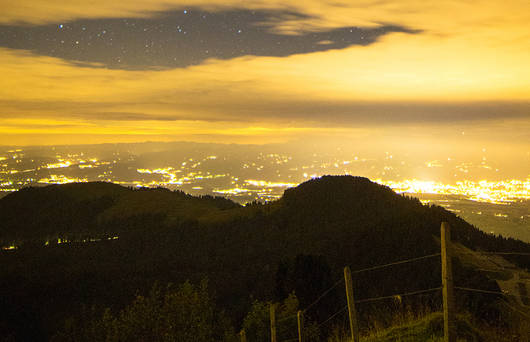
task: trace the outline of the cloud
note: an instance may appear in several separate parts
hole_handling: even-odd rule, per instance
[[[0,47],[0,104],[0,131],[5,140],[12,139],[15,133],[44,136],[48,124],[57,135],[66,136],[71,132],[52,121],[61,120],[75,126],[77,135],[129,140],[144,136],[173,140],[183,137],[198,139],[207,136],[270,139],[278,139],[356,127],[390,127],[399,123],[406,125],[483,125],[505,121],[529,123],[530,70],[529,66],[530,13],[528,1],[427,2],[423,1],[274,1],[193,1],[184,5],[179,1],[64,1],[55,0],[45,1],[3,1],[0,22],[6,25],[47,25],[102,18],[154,18],[165,12],[191,7],[211,11],[259,10],[288,11],[302,15],[269,20],[266,24],[276,34],[302,36],[354,26],[377,28],[391,25],[422,31],[417,34],[394,32],[381,35],[369,45],[354,45],[342,48],[281,56],[236,56],[232,60],[206,59],[200,64],[177,69],[151,70],[131,70],[107,69],[104,64],[84,64]],[[315,43],[334,40],[316,35]],[[40,121],[31,125],[22,118]],[[314,44],[324,49],[331,44]]]
[[[530,75],[525,76],[517,67],[506,65],[504,71],[496,65],[502,54],[475,56],[478,62],[462,64],[461,56],[451,56],[451,52],[461,41],[448,42],[445,52],[431,48],[433,43],[423,36],[393,34],[370,46],[282,58],[268,57],[242,57],[227,61],[210,60],[205,64],[182,69],[160,70],[111,70],[103,68],[83,68],[56,58],[42,57],[7,49],[0,50],[0,60],[3,77],[0,98],[4,110],[1,117],[57,117],[75,120],[110,121],[190,121],[199,120],[207,122],[234,121],[273,124],[313,125],[319,122],[328,126],[361,123],[384,124],[400,122],[441,122],[465,120],[484,120],[525,117],[528,108],[526,96],[530,89]],[[436,69],[432,69],[432,62],[437,59]]]
[[[65,2],[61,0],[16,0],[0,0],[2,11],[0,23],[6,25],[36,25],[57,24],[89,19],[132,18],[153,18],[168,12],[193,8],[209,11],[231,11],[235,10],[280,11],[299,14],[281,18],[271,17],[265,24],[274,31],[283,33],[298,34],[305,32],[316,32],[352,26],[367,27],[377,27],[390,24],[421,31],[439,39],[457,36],[467,41],[469,49],[486,45],[504,49],[524,49],[530,36],[530,4],[525,0],[496,1],[492,0],[462,1],[443,1],[403,0],[399,1],[363,0],[358,1],[342,0],[254,0],[250,1],[230,0],[193,0],[184,2],[179,0],[142,0],[120,1],[94,0],[89,2],[82,0],[72,0]]]
[[[256,0],[243,2],[238,0],[189,0],[184,2],[179,0],[133,0],[125,2],[119,1],[93,0],[89,2],[81,0],[71,0],[67,2],[59,0],[21,0],[15,1],[1,0],[0,5],[3,10],[0,22],[8,25],[24,23],[29,25],[36,24],[46,24],[73,21],[81,19],[108,18],[146,18],[155,16],[162,12],[198,8],[211,11],[218,11],[236,9],[261,10],[278,10],[302,13],[306,16],[292,16],[286,20],[281,20],[273,23],[277,30],[296,32],[303,30],[319,30],[323,28],[335,28],[345,26],[378,26],[382,23],[392,23],[444,34],[459,34],[479,28],[492,32],[502,28],[512,27],[516,32],[524,28],[530,16],[528,9],[530,5],[525,0],[495,1],[490,0],[433,2],[418,0],[386,1],[376,0],[362,0],[353,2],[349,0]]]
[[[122,69],[173,68],[199,64],[208,59],[229,59],[247,55],[283,57],[298,54],[326,51],[334,49],[343,49],[353,45],[367,46],[377,41],[380,37],[393,32],[420,33],[417,31],[394,25],[381,25],[366,28],[349,26],[323,30],[316,32],[302,32],[296,35],[272,31],[270,27],[294,17],[302,19],[308,16],[299,13],[267,10],[263,11],[238,10],[211,12],[190,9],[185,12],[181,11],[166,12],[150,18],[123,18],[80,20],[58,25],[52,24],[37,26],[0,26],[0,45],[7,48],[28,50],[36,54],[61,58],[76,62],[81,66],[106,67]]]

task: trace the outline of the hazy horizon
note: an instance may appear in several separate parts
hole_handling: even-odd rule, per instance
[[[6,193],[27,185],[100,179],[141,186],[168,186],[198,193],[226,194],[241,201],[278,196],[283,188],[326,173],[363,175],[402,192],[461,195],[473,201],[496,204],[528,199],[530,191],[530,53],[530,3],[523,1],[500,2],[487,0],[473,2],[377,1],[244,1],[192,0],[187,2],[159,0],[125,2],[21,0],[4,4],[0,25],[0,100],[1,190]],[[225,175],[207,186],[195,183],[206,174]],[[190,159],[204,162],[199,175],[185,165]],[[125,162],[117,157],[117,152],[127,155]],[[92,162],[81,154],[91,154]],[[227,159],[209,159],[208,155]]]

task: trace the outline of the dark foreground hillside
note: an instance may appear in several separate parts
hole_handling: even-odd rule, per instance
[[[472,250],[530,252],[530,245],[519,241],[486,234],[441,207],[422,205],[418,200],[398,195],[388,188],[371,182],[365,178],[346,176],[327,176],[309,181],[287,191],[280,200],[266,204],[254,203],[243,207],[223,198],[197,197],[164,189],[130,189],[107,183],[70,184],[25,189],[0,199],[0,243],[17,248],[0,252],[0,335],[28,341],[47,340],[64,327],[65,319],[78,317],[87,307],[100,312],[107,307],[116,312],[132,302],[136,294],[145,294],[156,284],[181,284],[188,280],[195,285],[207,279],[209,293],[232,327],[237,331],[255,300],[283,301],[294,291],[300,307],[305,307],[341,277],[343,265],[355,270],[400,260],[438,253],[440,223],[445,220],[453,226],[453,240]],[[354,279],[355,295],[364,298],[438,287],[440,283],[440,261],[435,258],[380,271],[368,272]],[[480,319],[493,322],[499,318],[495,305],[496,296],[459,293],[457,303]],[[465,265],[455,259],[455,281],[464,286],[499,291],[498,285],[488,274]],[[368,318],[389,316],[396,307],[383,304],[359,306],[361,324],[368,326]],[[440,305],[439,293],[404,301],[402,305],[435,309]],[[343,297],[335,295],[310,317],[317,321],[342,305]],[[529,257],[508,255],[510,261],[523,268],[530,268]]]

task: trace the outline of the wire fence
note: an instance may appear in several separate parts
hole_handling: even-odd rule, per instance
[[[530,256],[530,253],[512,252],[478,252],[479,254],[494,255],[511,255],[526,256]]]
[[[472,288],[462,287],[455,286],[454,288],[460,290],[462,290],[472,292],[476,292],[480,293],[491,294],[502,295],[506,297],[511,295],[517,297],[530,299],[530,296],[526,296],[521,294],[518,294],[516,295],[503,292],[487,290],[477,289]]]
[[[421,295],[438,292],[443,289],[443,285],[426,289],[404,292],[381,296],[354,300],[354,304],[370,303],[392,299],[396,299],[400,301],[402,297]],[[436,253],[388,263],[351,271],[351,274],[358,275],[362,273],[386,268],[398,265],[406,264],[438,257],[443,257],[442,253]],[[314,308],[336,288],[346,281],[341,278],[317,296],[315,300],[302,309],[296,314],[289,315],[278,320],[277,323],[284,322],[296,318],[298,314],[304,315]],[[530,299],[530,297],[522,293],[515,294],[511,294],[507,292],[473,288],[460,286],[452,286],[455,290],[502,296],[507,299],[514,297]],[[314,326],[318,329],[325,326],[341,315],[347,312],[348,306],[347,304],[331,314],[320,322],[312,322]],[[530,253],[516,252],[480,252],[482,251],[467,252],[459,251],[458,254],[490,255],[511,256],[509,255],[520,256],[530,256]],[[524,312],[505,301],[500,302],[522,317],[530,319],[530,314]],[[480,271],[491,272],[501,272],[506,269],[493,269],[475,268]],[[288,342],[299,341],[298,337],[280,341],[283,342]],[[518,279],[519,284],[529,279]],[[346,319],[348,315],[343,316]]]
[[[330,321],[338,315],[344,312],[345,312],[348,307],[348,304],[341,309],[336,312],[330,316],[325,320],[319,324],[318,325],[317,327],[319,328],[324,325]]]
[[[439,253],[435,253],[437,254],[433,254],[420,257],[403,260],[386,264],[380,265],[375,266],[363,269],[352,271],[352,274],[356,274],[369,271],[385,268],[392,266],[397,265],[413,262],[421,260],[439,256],[442,255]]]
[[[384,296],[362,299],[353,301],[357,304],[372,302],[403,297],[423,294],[435,292],[441,290],[441,287],[437,287],[433,288],[393,294]],[[440,253],[434,253],[436,254],[431,254],[393,262],[357,270],[350,272],[353,274],[358,274],[371,271],[418,261],[438,257],[442,254]],[[341,278],[325,290],[312,302],[303,309],[300,310],[301,313],[305,314],[312,309],[316,308],[318,304],[336,288],[340,285],[344,283],[344,279]],[[348,305],[345,305],[320,322],[315,322],[316,328],[319,329],[325,326],[339,316],[347,312]],[[298,314],[293,314],[277,320],[277,324],[296,318]],[[296,338],[282,340],[282,342],[287,342],[298,341],[298,337]]]
[[[442,287],[437,287],[435,288],[421,290],[410,292],[391,295],[372,298],[363,299],[355,301],[355,303],[362,303],[371,302],[388,299],[394,299],[398,297],[402,297],[415,295],[433,292],[437,291],[442,289]]]
[[[336,287],[344,282],[344,281],[342,278],[325,291],[314,301],[310,304],[303,310],[302,310],[304,313],[314,306],[322,299],[328,294]]]

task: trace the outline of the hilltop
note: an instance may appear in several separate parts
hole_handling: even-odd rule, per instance
[[[348,265],[354,270],[405,259],[438,253],[440,223],[447,220],[452,226],[454,240],[466,251],[511,251],[530,252],[530,245],[517,240],[487,234],[441,207],[423,205],[416,199],[396,194],[390,189],[362,177],[342,176],[324,176],[287,190],[281,199],[266,204],[252,203],[244,207],[223,198],[206,196],[196,197],[163,189],[133,189],[106,183],[73,184],[24,189],[0,199],[0,238],[3,243],[17,244],[18,249],[0,254],[1,292],[10,294],[0,307],[6,327],[30,339],[44,339],[59,328],[66,317],[73,315],[84,305],[109,306],[117,310],[130,301],[137,292],[144,293],[155,283],[181,283],[188,279],[195,283],[207,277],[220,305],[237,326],[254,300],[283,300],[294,290],[302,308],[341,277],[342,267]],[[354,280],[356,292],[363,298],[437,287],[440,283],[439,261],[430,259],[411,265],[402,265],[388,270],[370,272]],[[455,260],[455,279],[459,285],[501,291],[496,278],[476,268],[473,263]],[[468,296],[462,293],[458,299],[462,307],[473,308],[476,317],[494,317],[497,311],[491,306],[496,296]],[[360,307],[362,318],[384,312],[391,316],[393,309],[381,306]],[[529,258],[509,255],[508,260],[516,267],[529,269]],[[341,299],[337,297],[312,317],[317,320],[328,314]],[[436,306],[438,296],[425,296],[408,304]]]
[[[224,198],[207,196],[194,197],[179,191],[173,191],[163,188],[148,189],[144,188],[137,189],[124,187],[116,184],[100,182],[76,183],[24,188],[0,200],[0,221],[2,225],[0,232],[0,243],[4,244],[30,241],[49,242],[58,238],[73,240],[97,236],[107,233],[118,234],[126,227],[111,225],[113,220],[142,220],[142,217],[158,217],[162,223],[170,225],[180,221],[198,219],[205,215],[214,214],[226,209],[239,208],[238,204]]]

